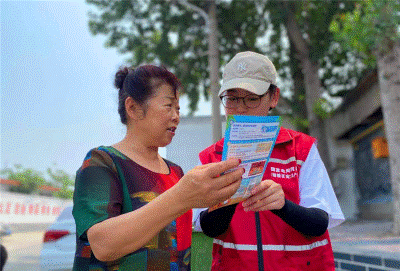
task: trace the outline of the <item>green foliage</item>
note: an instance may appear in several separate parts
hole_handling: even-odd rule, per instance
[[[48,181],[44,176],[43,173],[29,168],[25,168],[21,165],[17,164],[10,168],[8,167],[1,170],[0,173],[3,178],[20,182],[20,186],[10,186],[9,191],[14,192],[28,194],[33,194],[37,193],[40,194],[41,192],[40,188],[44,185],[53,187],[60,188],[61,191],[53,192],[53,196],[61,198],[68,199],[72,198],[73,194],[74,177],[69,175],[61,170],[55,170],[48,168],[47,173],[50,178]]]
[[[48,167],[47,172],[50,177],[51,184],[52,182],[57,187],[61,190],[56,192],[53,194],[57,197],[62,198],[69,199],[73,197],[73,193],[74,177],[69,175],[62,170],[54,170]]]
[[[355,50],[363,57],[365,63],[370,66],[375,64],[375,56],[378,54],[383,54],[392,48],[394,42],[400,38],[398,28],[400,24],[400,1],[396,0],[361,0],[356,3],[355,8],[352,12],[348,12],[335,16],[335,19],[331,22],[329,30],[334,34],[335,39],[339,41],[346,49]]]
[[[334,35],[329,30],[331,20],[337,15],[354,9],[354,1],[308,1],[268,1],[267,6],[272,27],[274,31],[269,42],[270,53],[273,57],[273,63],[280,63],[277,66],[280,79],[291,81],[291,85],[290,94],[288,98],[292,112],[291,123],[299,130],[308,133],[309,123],[307,119],[306,96],[303,71],[301,65],[301,59],[306,57],[315,62],[320,66],[320,77],[323,90],[328,92],[330,96],[343,96],[349,89],[353,89],[365,68],[358,56],[347,51],[341,44],[334,40]],[[298,52],[294,44],[294,39],[286,34],[287,29],[282,26],[287,27],[289,18],[293,15],[304,40],[308,48],[309,52]],[[315,107],[315,112],[322,117],[328,117],[326,110],[331,107],[323,104],[320,100]],[[285,47],[285,43],[280,43],[276,41],[288,39],[289,47]],[[287,91],[282,91],[283,96],[287,95]],[[285,71],[289,68],[290,72]]]
[[[368,66],[364,64],[361,56],[355,52],[345,49],[339,42],[332,42],[331,46],[327,52],[325,57],[320,60],[321,72],[322,74],[321,79],[323,88],[328,91],[330,96],[342,97],[346,95],[347,91],[353,89],[357,84],[359,80],[368,68]],[[372,63],[371,65],[376,65]]]
[[[130,58],[126,60],[134,67],[144,63],[152,63],[161,64],[177,74],[185,87],[184,91],[190,98],[190,107],[194,112],[199,98],[199,89],[204,89],[204,79],[208,78],[207,65],[207,43],[204,22],[200,16],[195,16],[178,5],[173,5],[167,1],[142,1],[138,0],[126,1],[117,1],[90,0],[86,2],[97,8],[97,13],[89,12],[89,29],[95,35],[101,34],[107,36],[106,47],[116,47],[121,54],[130,54]],[[203,5],[199,1],[197,5]]]
[[[299,117],[295,117],[291,118],[291,123],[295,126],[298,131],[304,132],[308,131],[309,126],[309,122],[308,119],[303,118]]]
[[[322,119],[326,119],[330,117],[332,112],[333,112],[334,108],[331,102],[324,98],[320,98],[315,102],[313,107],[313,111],[318,117]]]
[[[207,30],[204,18],[195,12],[188,9],[177,1],[138,0],[126,1],[98,0],[86,0],[94,9],[89,14],[89,29],[93,35],[105,35],[107,39],[106,46],[117,48],[120,53],[131,55],[127,61],[134,66],[146,63],[161,63],[176,74],[181,81],[184,88],[183,92],[189,97],[191,112],[195,111],[201,94],[208,99],[210,86],[207,54],[208,48]],[[233,0],[217,2],[217,13],[219,34],[221,65],[239,51],[247,50],[260,51],[256,46],[257,38],[264,35],[267,28],[268,23],[260,6],[263,1],[251,1]],[[193,0],[188,2],[208,12],[208,1]]]
[[[353,88],[364,67],[360,66],[357,56],[349,54],[345,48],[335,40],[329,29],[331,22],[337,15],[354,9],[354,1],[299,1],[232,0],[228,1],[216,1],[217,9],[218,36],[221,68],[239,51],[251,50],[265,54],[274,62],[282,82],[281,93],[290,99],[295,118],[306,119],[305,101],[300,98],[305,97],[304,82],[304,77],[295,75],[301,72],[298,52],[294,52],[285,28],[289,9],[293,13],[310,48],[309,56],[313,61],[317,61],[324,72],[321,77],[323,87],[335,95],[341,95],[348,89]],[[204,18],[194,11],[187,8],[176,0],[163,1],[155,0],[135,0],[127,1],[105,0],[86,0],[92,9],[89,15],[89,28],[92,34],[106,36],[106,46],[115,48],[122,54],[129,55],[128,62],[134,66],[144,63],[161,63],[176,74],[184,87],[183,91],[189,98],[191,112],[195,111],[201,94],[208,100],[210,86],[207,54],[208,50],[208,41]],[[208,1],[198,0],[188,0],[188,2],[208,12]]]
[[[10,191],[19,193],[30,194],[38,190],[39,187],[46,184],[46,180],[43,177],[42,173],[29,168],[23,168],[23,166],[18,164],[11,168],[5,168],[1,170],[1,175],[5,176],[6,179],[18,181],[20,182],[20,186],[11,186]]]

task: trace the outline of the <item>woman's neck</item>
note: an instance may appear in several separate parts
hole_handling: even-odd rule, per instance
[[[158,151],[158,147],[154,146],[149,146],[138,137],[131,135],[127,133],[127,134],[123,140],[112,146],[125,155],[138,164],[152,171],[165,174],[169,173],[169,169],[165,162],[159,154]]]

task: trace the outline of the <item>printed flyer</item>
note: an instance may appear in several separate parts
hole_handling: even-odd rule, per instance
[[[253,187],[261,182],[269,160],[270,155],[275,144],[276,139],[280,129],[280,116],[253,116],[229,115],[227,118],[224,144],[223,148],[222,161],[232,157],[241,159],[241,163],[240,168],[244,168],[245,172],[240,186],[236,193],[229,199],[211,208],[210,211],[232,204],[242,201],[251,195],[251,191]]]

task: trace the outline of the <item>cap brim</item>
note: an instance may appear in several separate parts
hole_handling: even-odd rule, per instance
[[[220,97],[222,93],[227,90],[232,89],[238,88],[243,89],[258,95],[262,95],[266,93],[270,87],[271,83],[254,79],[248,78],[236,78],[225,82],[224,81],[218,94]]]

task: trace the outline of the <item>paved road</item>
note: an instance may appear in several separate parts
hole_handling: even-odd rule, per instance
[[[400,259],[400,236],[394,236],[391,232],[394,223],[390,221],[358,221],[356,222],[346,222],[341,225],[330,230],[330,235],[334,251],[340,252],[357,253],[364,255],[381,257],[385,257],[393,259]]]
[[[380,221],[374,222],[345,223],[335,228],[330,230],[330,233],[334,249],[342,249],[353,253],[362,251],[361,255],[393,256],[392,259],[400,259],[400,237],[392,236],[388,233],[392,226],[391,222],[385,222]],[[2,238],[2,242],[8,250],[9,258],[3,271],[40,271],[39,257],[42,244],[43,235],[47,225],[12,225],[12,234]]]
[[[39,261],[40,251],[42,246],[42,242],[44,231],[39,231],[37,232],[18,232],[2,238],[2,243],[6,248],[8,252],[8,259],[6,264],[3,271],[40,271],[40,266]]]

